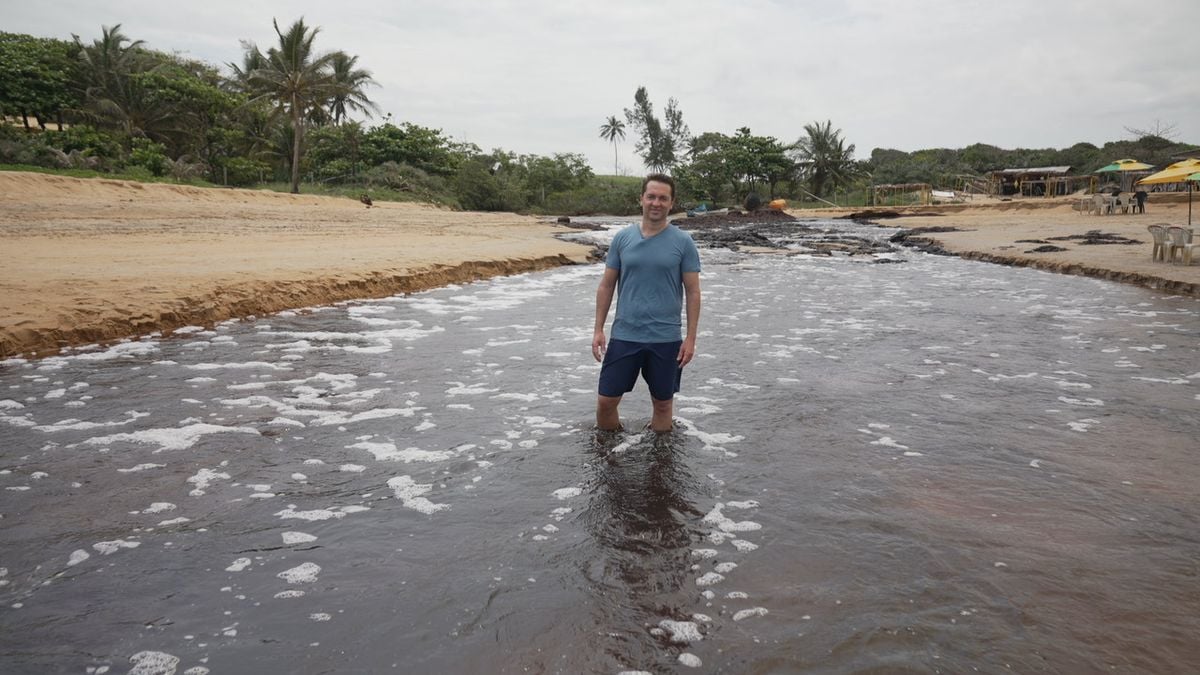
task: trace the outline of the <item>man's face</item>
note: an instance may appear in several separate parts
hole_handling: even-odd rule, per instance
[[[664,220],[669,213],[673,203],[671,187],[667,184],[655,181],[649,181],[646,186],[645,190],[641,197],[641,204],[644,216],[655,222]]]

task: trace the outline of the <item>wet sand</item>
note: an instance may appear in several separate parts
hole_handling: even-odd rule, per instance
[[[889,209],[900,213],[902,217],[876,221],[883,225],[907,228],[953,227],[960,231],[927,233],[918,235],[940,245],[948,252],[965,258],[1112,280],[1179,294],[1200,297],[1200,259],[1194,259],[1190,267],[1151,260],[1152,240],[1146,226],[1153,224],[1186,226],[1188,214],[1187,194],[1152,194],[1144,214],[1085,215],[1075,209],[1077,199],[1057,198],[1051,199],[1033,198],[1021,200]],[[1139,244],[1084,244],[1077,240],[1054,240],[1050,238],[1082,235],[1091,230],[1137,240]],[[797,217],[845,217],[850,210],[828,209],[817,211],[793,211]],[[1193,229],[1200,228],[1200,205],[1193,203]],[[1043,245],[1057,246],[1066,250],[1051,252],[1032,252]]]
[[[377,297],[585,261],[588,248],[555,239],[552,234],[566,230],[530,217],[508,214],[460,212],[410,203],[376,203],[371,209],[352,199],[67,177],[0,171],[0,358],[19,354],[48,355],[63,348],[242,317],[359,298]]]
[[[0,356],[51,354],[68,347],[244,317],[359,298],[377,297],[585,261],[588,248],[552,237],[564,229],[530,217],[508,214],[460,212],[417,204],[378,203],[370,209],[352,199],[67,177],[0,171]],[[956,227],[959,231],[924,235],[962,257],[1099,277],[1200,297],[1200,263],[1187,267],[1150,261],[1149,223],[1186,223],[1186,195],[1152,195],[1147,215],[1081,216],[1068,200],[1030,200],[901,209],[903,217],[881,223],[903,227]],[[1039,245],[1017,240],[1076,235],[1095,229],[1139,240],[1137,245],[1082,245],[1073,241],[1049,242],[1067,250],[1057,253],[1026,253]],[[796,211],[797,217],[844,217],[848,210]]]

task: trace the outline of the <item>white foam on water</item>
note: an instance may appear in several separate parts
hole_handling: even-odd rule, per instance
[[[408,475],[391,478],[387,481],[387,485],[392,488],[397,499],[401,500],[402,504],[406,507],[428,515],[444,509],[450,508],[450,504],[434,503],[422,496],[432,490],[432,484],[418,484]]]
[[[177,508],[175,504],[167,502],[154,502],[149,507],[142,511],[143,514],[151,514],[174,510]]]
[[[181,524],[188,522],[190,522],[190,519],[185,517],[180,517],[161,521],[156,526],[163,527]]]
[[[25,416],[19,417],[4,415],[0,415],[0,421],[9,424],[10,426],[25,427],[31,427],[36,426],[37,423],[33,420]]]
[[[247,383],[226,385],[226,389],[237,391],[254,390],[259,390],[266,389],[270,383],[264,382],[251,382]]]
[[[302,511],[295,511],[295,505],[289,505],[286,509],[273,514],[282,519],[295,519],[308,521],[310,522],[344,518],[347,514],[341,510],[329,509],[313,509]]]
[[[526,394],[511,392],[494,395],[494,396],[489,397],[493,399],[508,400],[515,400],[525,402],[532,402],[538,400],[540,396],[532,393]]]
[[[907,450],[909,446],[900,444],[890,437],[886,436],[883,436],[869,444],[899,449],[903,450]]]
[[[723,446],[726,444],[735,443],[744,440],[744,436],[725,433],[710,433],[702,431],[696,427],[696,425],[686,418],[678,417],[676,420],[681,427],[686,435],[692,436],[700,440],[703,445],[705,450],[714,451],[725,451]]]
[[[690,621],[677,621],[666,619],[659,621],[659,626],[670,634],[669,638],[671,642],[679,644],[686,644],[703,640],[703,636],[698,625]]]
[[[90,558],[90,554],[86,551],[82,549],[77,549],[71,553],[67,563],[66,563],[68,567],[74,566]]]
[[[180,662],[178,657],[164,652],[150,651],[142,651],[132,655],[129,659],[130,663],[134,664],[128,675],[174,675]]]
[[[725,580],[724,576],[715,572],[709,572],[696,579],[696,585],[701,586],[708,586],[717,584]]]
[[[1104,406],[1104,402],[1100,399],[1090,398],[1079,399],[1063,396],[1059,396],[1058,400],[1067,404],[1084,407],[1099,407]]]
[[[143,444],[155,444],[159,446],[155,452],[181,450],[192,447],[205,435],[221,433],[239,433],[259,435],[258,431],[251,427],[233,427],[200,423],[196,423],[188,426],[177,428],[161,428],[89,438],[82,443],[89,445],[108,445],[115,442],[124,441]]]
[[[142,341],[140,342],[121,342],[102,351],[85,353],[80,353],[64,356],[48,357],[41,362],[41,368],[50,369],[60,368],[70,362],[77,361],[98,362],[119,359],[131,359],[135,357],[149,355],[159,350],[156,343],[152,341]]]
[[[500,390],[492,388],[486,388],[482,383],[469,385],[462,382],[454,381],[446,382],[446,384],[454,385],[444,393],[451,396],[474,395],[493,393]]]
[[[309,615],[310,620],[318,622],[323,622],[330,621],[332,617],[329,613],[313,613]]]
[[[691,556],[696,558],[705,559],[713,558],[719,555],[719,552],[715,549],[693,549],[691,552]]]
[[[273,597],[277,599],[283,599],[301,597],[305,595],[305,591],[297,589],[291,589],[276,593]]]
[[[744,509],[758,508],[759,504],[756,500],[748,500],[746,501],[730,501],[724,503],[727,508]]]
[[[1155,383],[1159,383],[1175,385],[1185,385],[1190,384],[1187,378],[1169,378],[1171,379],[1158,378],[1140,377],[1134,376],[1129,379]]]
[[[338,470],[342,472],[359,473],[365,471],[366,467],[362,465],[354,464],[341,464]]]
[[[757,616],[763,616],[768,614],[768,609],[761,607],[755,607],[753,608],[738,611],[733,616],[733,621],[741,621],[745,619]]]
[[[1041,460],[1037,459],[1036,459],[1029,461],[1029,466],[1035,468],[1041,468],[1041,463],[1040,465]]]
[[[243,557],[237,559],[227,567],[224,570],[228,572],[241,572],[248,568],[252,565],[251,558]]]
[[[122,549],[130,549],[139,547],[142,542],[117,539],[119,540],[104,541],[93,544],[93,549],[104,555],[110,555]]]
[[[213,481],[219,479],[229,480],[231,478],[230,474],[206,468],[201,468],[196,474],[186,479],[186,482],[192,483],[196,486],[193,490],[189,492],[189,495],[195,497],[203,495]]]
[[[750,596],[746,592],[740,591],[730,591],[724,596],[728,599],[746,599]]]
[[[126,469],[117,469],[118,472],[125,473],[139,472],[156,468],[164,468],[166,464],[146,463],[142,463]]]
[[[736,522],[724,515],[722,511],[725,506],[723,503],[717,502],[712,509],[703,519],[704,523],[715,526],[721,531],[727,533],[735,532],[754,531],[761,529],[761,525],[752,521],[742,521]]]
[[[276,576],[290,584],[313,583],[317,581],[318,576],[321,571],[321,567],[314,563],[307,562],[279,573]]]
[[[578,487],[566,487],[554,491],[552,494],[557,500],[566,500],[578,496],[582,493],[582,489]]]
[[[63,388],[58,388],[48,392],[43,396],[43,400],[50,400],[60,398],[65,395],[67,389]]]
[[[1073,422],[1068,422],[1067,424],[1071,430],[1078,432],[1085,433],[1094,425],[1099,423],[1097,419],[1086,418]]]
[[[205,363],[185,365],[184,368],[192,370],[204,371],[221,370],[236,370],[259,369],[265,369],[277,371],[288,371],[293,370],[287,366],[281,366],[273,363],[260,361],[254,361],[252,362]]]
[[[405,463],[418,462],[431,462],[442,461],[454,457],[455,453],[451,451],[427,451],[412,447],[399,451],[394,443],[387,442],[383,443],[363,441],[346,447],[350,449],[358,449],[365,450],[371,453],[377,461],[400,461]]]
[[[425,420],[413,428],[414,431],[425,431],[429,429],[435,428],[437,425],[429,420]]]
[[[4,399],[0,401],[0,410],[8,410],[23,409],[25,408],[24,404],[12,399]]]
[[[690,653],[681,653],[678,657],[678,662],[686,667],[697,668],[702,667],[703,663],[699,657]]]
[[[720,574],[728,574],[738,567],[737,563],[731,562],[723,562],[714,566],[714,571]]]
[[[315,541],[319,538],[316,536],[302,532],[294,531],[286,531],[281,533],[282,540],[285,545],[292,545],[308,543]]]
[[[216,378],[208,377],[196,377],[185,380],[187,383],[191,383],[196,384],[213,382],[217,381]]]

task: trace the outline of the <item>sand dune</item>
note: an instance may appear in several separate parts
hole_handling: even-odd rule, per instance
[[[0,357],[32,352],[43,355],[65,347],[353,298],[378,297],[496,275],[532,270],[585,260],[586,248],[554,239],[556,227],[533,218],[509,214],[459,212],[417,204],[377,203],[372,209],[350,199],[68,177],[0,171],[0,234],[4,263],[0,271]]]

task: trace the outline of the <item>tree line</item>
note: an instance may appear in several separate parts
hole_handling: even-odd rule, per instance
[[[669,171],[676,177],[685,199],[732,204],[751,195],[784,196],[823,201],[833,196],[855,194],[861,203],[867,199],[866,188],[872,185],[925,183],[944,189],[959,188],[996,169],[1059,166],[1070,166],[1076,174],[1089,174],[1117,159],[1131,157],[1159,167],[1173,162],[1172,156],[1198,147],[1172,140],[1173,127],[1159,124],[1148,130],[1125,128],[1135,138],[1104,143],[1103,147],[1080,142],[1066,149],[1006,149],[979,143],[960,149],[927,149],[910,152],[876,147],[865,161],[854,159],[855,148],[830,121],[805,123],[802,134],[789,144],[772,137],[755,135],[745,126],[730,134],[712,131],[691,135],[675,98],[670,98],[660,120],[643,86],[634,94],[634,106],[624,109],[624,121],[612,115],[600,126],[600,137],[614,144],[626,138],[626,130],[633,132],[636,153],[652,170]]]
[[[292,191],[369,191],[378,198],[425,200],[468,209],[568,213],[628,213],[636,211],[639,182],[633,177],[595,175],[581,154],[561,153],[544,156],[495,149],[488,151],[445,135],[441,130],[395,120],[380,111],[369,95],[376,82],[356,56],[341,50],[318,50],[320,28],[299,20],[283,28],[273,21],[274,39],[266,49],[243,41],[241,62],[217,66],[152,49],[124,33],[120,25],[102,28],[99,38],[63,40],[0,32],[0,110],[10,123],[0,125],[0,164],[100,171],[138,179],[166,178],[235,186],[283,184]],[[1169,163],[1171,155],[1197,147],[1168,139],[1170,129],[1129,130],[1135,139],[1096,145],[1080,143],[1065,149],[1007,150],[980,143],[960,149],[899,150],[875,148],[867,159],[855,160],[855,147],[830,120],[806,123],[794,141],[754,134],[749,127],[692,134],[674,97],[658,114],[645,87],[636,89],[631,106],[603,121],[599,136],[614,145],[614,174],[619,173],[619,144],[629,135],[642,165],[676,176],[681,206],[705,202],[714,206],[744,203],[749,195],[819,201],[857,196],[858,204],[871,184],[927,182],[943,189],[997,168],[1070,165],[1082,174],[1129,156],[1158,166]],[[353,121],[350,116],[361,116],[375,123]]]
[[[474,144],[457,142],[439,130],[383,116],[368,94],[377,83],[352,53],[318,50],[320,28],[299,20],[284,28],[274,22],[275,41],[265,50],[250,42],[242,42],[242,60],[222,68],[153,49],[124,33],[120,25],[102,28],[98,39],[69,41],[0,32],[0,112],[11,122],[0,126],[0,164],[90,170],[143,179],[168,178],[240,186],[286,181],[291,192],[337,187],[350,191],[367,190],[386,198],[432,201],[473,210],[549,210],[575,201],[603,211],[607,202],[636,204],[636,189],[595,178],[582,155],[570,153],[542,156],[495,149],[487,153]],[[372,126],[349,119],[355,113],[379,121]]]

